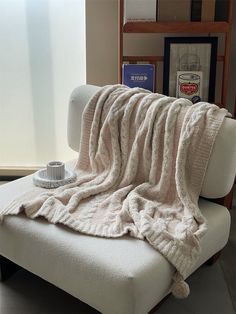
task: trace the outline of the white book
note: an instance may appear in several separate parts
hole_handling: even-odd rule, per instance
[[[124,5],[124,23],[128,22],[129,21],[156,21],[157,0],[125,0]]]

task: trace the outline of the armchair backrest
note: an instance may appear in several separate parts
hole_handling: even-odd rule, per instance
[[[234,182],[236,171],[236,121],[226,117],[216,139],[209,162],[204,181],[201,193],[201,196],[209,198],[218,198],[223,197],[228,194],[231,189]],[[85,85],[77,88],[72,92],[69,105],[68,124],[67,131],[68,129],[68,143],[71,148],[76,151],[79,152],[81,129],[82,113],[85,106],[89,100],[99,89],[99,87],[91,85]]]

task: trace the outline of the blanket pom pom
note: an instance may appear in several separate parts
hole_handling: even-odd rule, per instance
[[[173,278],[174,282],[172,285],[171,290],[172,294],[177,298],[183,299],[181,298],[187,298],[190,292],[189,285],[184,281],[182,276],[179,274],[175,274]]]

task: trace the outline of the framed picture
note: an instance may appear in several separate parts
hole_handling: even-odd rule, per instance
[[[218,37],[165,37],[164,58],[163,92],[163,94],[175,97],[183,97],[183,93],[185,93],[187,98],[191,99],[191,97],[198,96],[199,100],[210,102],[214,102],[215,94],[216,62],[217,64],[217,51]]]

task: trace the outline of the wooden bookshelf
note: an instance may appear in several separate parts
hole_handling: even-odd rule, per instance
[[[224,33],[230,31],[230,24],[227,22],[127,22],[123,27],[123,32],[126,33],[174,33],[172,34],[181,33],[187,33],[191,34],[198,33],[202,33],[206,34],[211,33]]]
[[[154,64],[158,62],[163,62],[164,58],[163,56],[130,56],[124,55],[123,48],[123,33],[155,33],[182,34],[203,34],[207,35],[220,33],[224,33],[224,54],[217,57],[217,62],[223,62],[222,84],[221,93],[221,100],[220,107],[226,107],[228,78],[229,70],[229,55],[231,39],[232,17],[232,9],[233,1],[229,0],[229,4],[228,21],[220,22],[168,22],[128,22],[124,24],[124,0],[119,0],[119,41],[118,64],[119,82],[122,82],[122,66],[123,62],[136,63],[142,61],[148,62]]]

